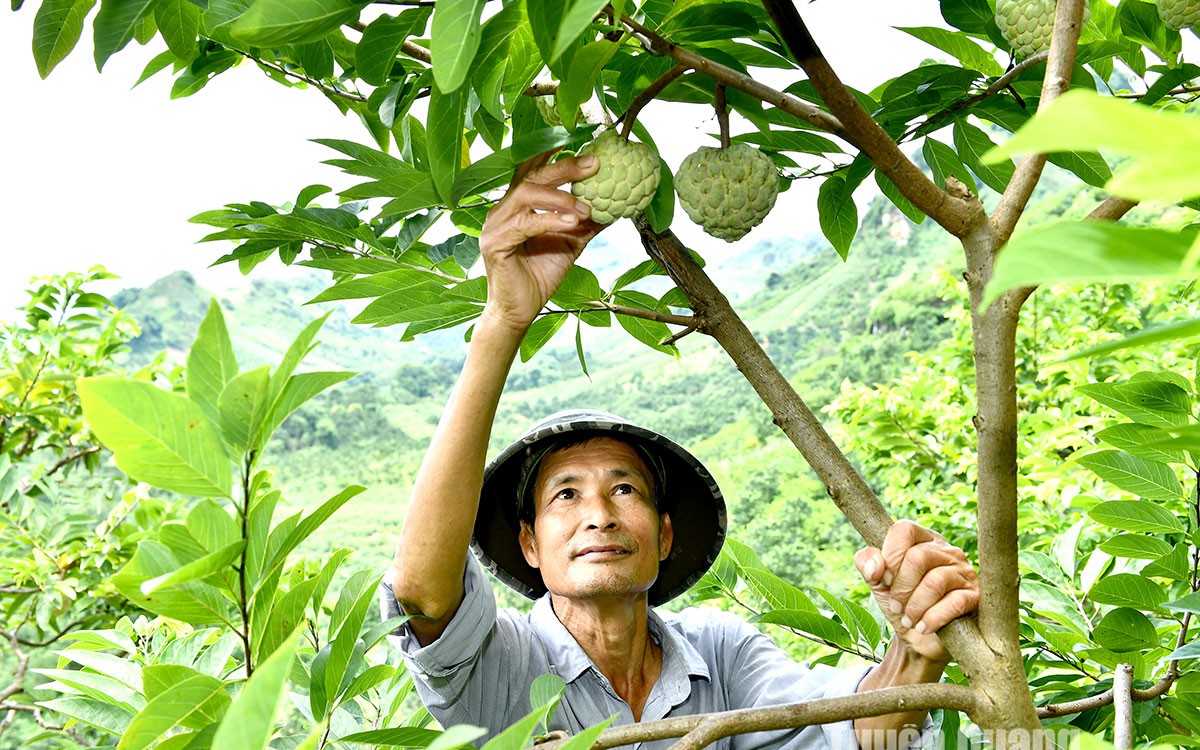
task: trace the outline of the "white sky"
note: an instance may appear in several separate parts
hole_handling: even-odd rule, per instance
[[[218,77],[196,96],[173,101],[168,97],[171,80],[166,72],[133,89],[142,67],[163,48],[157,39],[145,49],[132,45],[111,58],[99,75],[91,56],[91,18],[78,48],[43,81],[38,77],[30,48],[32,22],[38,3],[30,0],[19,13],[8,12],[0,27],[0,68],[6,71],[5,114],[0,120],[0,217],[0,319],[10,319],[31,277],[103,265],[123,279],[111,286],[144,285],[177,269],[193,271],[202,285],[214,291],[236,285],[241,278],[233,263],[210,270],[207,265],[233,247],[230,243],[195,244],[210,228],[186,222],[189,216],[233,202],[261,200],[277,205],[293,198],[301,187],[318,182],[340,189],[354,183],[320,161],[335,155],[309,138],[340,138],[373,143],[354,117],[344,117],[316,92],[288,89],[268,80],[248,63]],[[889,0],[828,0],[800,6],[808,25],[844,81],[865,90],[935,52],[890,26],[943,25],[934,0],[900,3]],[[741,243],[781,233],[799,236],[817,229],[812,191],[793,189],[782,195],[768,222]],[[686,111],[694,120],[672,121],[676,134],[650,120],[651,129],[673,167],[697,145],[711,145],[712,117],[694,106]],[[726,245],[693,229],[678,209],[675,230],[699,248]],[[605,234],[614,242],[638,242],[631,226],[615,227]],[[274,260],[259,269],[277,268]]]

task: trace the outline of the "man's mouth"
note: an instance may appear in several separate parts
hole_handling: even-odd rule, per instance
[[[620,545],[591,545],[583,548],[576,552],[575,557],[578,559],[602,559],[620,557],[629,554],[629,550]]]

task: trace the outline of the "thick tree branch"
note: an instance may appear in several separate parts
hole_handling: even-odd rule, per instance
[[[1053,39],[1049,52],[1047,68],[1039,103],[1040,111],[1068,89],[1075,65],[1078,42],[1082,26],[1084,8],[1086,0],[1063,0],[1057,4]],[[1031,196],[1039,181],[1047,159],[1045,154],[1031,154],[1022,158],[992,217],[992,223],[998,238],[997,249],[1003,246],[1011,235]]]
[[[868,544],[881,546],[892,520],[880,501],[834,443],[815,416],[776,367],[722,293],[671,232],[655,233],[644,218],[634,220],[647,251],[668,273],[690,301],[701,331],[715,338],[772,412],[772,417],[824,483],[831,498]],[[1022,727],[1032,731],[1039,727],[1020,659],[1004,661],[983,639],[974,618],[959,618],[938,631],[941,637],[973,684],[992,696],[1000,693],[988,687],[999,683],[1010,690],[1008,705],[991,701],[979,708],[990,727]],[[1011,691],[1018,686],[1025,701],[1014,700]]]
[[[1133,677],[1133,672],[1131,664],[1118,664],[1114,676],[1114,719],[1113,742],[1117,750],[1131,750],[1132,746],[1133,722],[1133,703],[1131,693]]]
[[[854,143],[836,117],[794,96],[776,90],[757,81],[753,78],[674,44],[627,16],[622,16],[622,22],[634,31],[635,35],[647,50],[654,54],[669,57],[687,67],[712,77],[718,82],[748,94],[795,116],[822,130]]]
[[[1090,220],[1105,221],[1117,221],[1139,204],[1138,202],[1114,196],[1110,196],[1088,214],[1086,218]]]
[[[945,708],[974,715],[983,698],[978,691],[966,686],[950,684],[924,684],[889,688],[846,696],[778,706],[672,718],[611,728],[601,734],[590,750],[598,750],[675,737],[685,737],[672,749],[699,748],[721,738],[750,732],[788,729],[906,711],[918,711]],[[567,740],[558,740],[537,746],[542,750],[560,750]]]
[[[763,0],[764,5],[793,55],[808,75],[815,90],[845,129],[847,140],[856,145],[889,180],[919,209],[956,237],[963,237],[987,217],[980,203],[972,196],[953,195],[934,184],[900,149],[896,143],[861,105],[837,76],[812,37],[791,0]]]

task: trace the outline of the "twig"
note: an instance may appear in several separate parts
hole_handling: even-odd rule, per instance
[[[37,588],[28,588],[4,586],[0,586],[0,595],[22,595],[35,594],[41,592],[41,589]]]
[[[291,71],[276,63],[261,58],[249,52],[232,47],[228,48],[266,68],[273,70],[281,74],[304,82],[331,96],[361,103],[367,102],[367,98],[358,94],[329,86],[318,80],[306,75]]]
[[[973,714],[984,699],[977,690],[963,685],[949,684],[921,684],[889,688],[801,703],[671,718],[610,728],[601,733],[591,750],[603,750],[619,746],[685,736],[701,728],[705,743],[725,737],[751,732],[788,729],[898,712],[944,708]],[[672,748],[701,747],[699,735],[677,744]],[[538,746],[543,750],[560,750],[568,740],[559,740]]]
[[[601,301],[591,301],[584,304],[588,307],[597,310],[607,310],[616,314],[674,325],[695,328],[697,324],[696,318],[692,316],[687,316],[664,313],[657,311],[612,304]]]
[[[628,139],[634,122],[642,109],[669,85],[690,69],[687,65],[677,64],[653,82],[636,96],[619,119],[622,124],[621,137]]]
[[[685,66],[712,77],[719,82],[748,94],[793,115],[818,128],[853,143],[845,129],[836,117],[794,96],[771,88],[740,72],[680,47],[662,37],[627,16],[622,16],[622,22],[633,31],[645,48],[653,54],[670,57]]]
[[[8,703],[8,698],[24,691],[22,683],[28,666],[29,655],[20,648],[21,643],[15,632],[0,631],[0,634],[9,639],[12,647],[12,653],[18,662],[13,672],[13,678],[11,684],[0,691],[0,702],[6,708],[13,709],[12,705]]]
[[[1200,92],[1200,86],[1184,86],[1172,90],[1166,93],[1163,97],[1176,96],[1189,93]],[[1116,98],[1133,99],[1139,99],[1145,97],[1145,92],[1141,93],[1119,94],[1112,95]]]
[[[725,85],[717,83],[715,87],[714,96],[714,106],[719,127],[721,149],[728,149],[730,145],[730,130],[729,115],[727,107]]]
[[[1065,0],[1057,5],[1052,43],[1049,52],[1047,68],[1042,87],[1039,110],[1043,110],[1068,88],[1075,63],[1078,42],[1082,26],[1083,11],[1085,0]],[[1047,160],[1046,153],[1026,155],[1020,162],[991,219],[998,241],[997,247],[1002,247],[1011,235],[1039,180]]]
[[[1133,676],[1132,664],[1118,664],[1114,676],[1114,726],[1113,743],[1117,750],[1131,750],[1132,746],[1133,722],[1131,693]]]

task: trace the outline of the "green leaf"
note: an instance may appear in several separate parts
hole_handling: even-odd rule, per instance
[[[1200,592],[1193,592],[1179,599],[1164,604],[1163,607],[1172,611],[1189,612],[1200,615]]]
[[[243,687],[241,692],[228,710],[213,739],[213,748],[237,748],[241,750],[265,750],[275,728],[275,716],[286,693],[287,678],[291,670],[302,628],[298,628],[266,661],[260,664]]]
[[[1186,456],[1183,450],[1167,450],[1155,445],[1171,439],[1171,434],[1163,429],[1135,423],[1121,423],[1095,433],[1095,438],[1108,444],[1142,458],[1163,463],[1185,463]]]
[[[876,182],[883,194],[912,222],[918,224],[922,223],[926,218],[925,214],[907,199],[896,186],[883,172],[876,170],[875,175]]]
[[[1090,221],[1065,221],[1031,229],[1014,237],[997,260],[993,278],[987,285],[982,303],[985,307],[1005,291],[1022,286],[1062,283],[1132,283],[1139,281],[1189,278],[1195,271],[1185,263],[1196,237],[1167,230]]]
[[[197,36],[200,30],[202,9],[189,0],[154,0],[154,17],[160,33],[167,44],[169,50],[181,60],[190,60],[195,53],[197,45]]]
[[[1155,537],[1144,536],[1136,534],[1120,534],[1102,542],[1099,546],[1100,550],[1112,556],[1139,559],[1156,559],[1170,552],[1172,547],[1166,542]]]
[[[898,29],[952,56],[966,67],[991,76],[1000,76],[1004,71],[993,55],[967,36],[936,27],[895,27]]]
[[[852,640],[846,629],[837,623],[821,614],[803,610],[774,609],[756,618],[756,622],[775,624],[796,629],[816,636],[828,642],[848,648],[852,645]]]
[[[305,304],[312,304],[337,300],[361,298],[380,298],[389,294],[411,290],[439,294],[443,288],[445,279],[438,274],[420,269],[406,268],[397,269],[395,263],[387,263],[390,269],[383,273],[372,273],[371,275],[341,282],[327,289]]]
[[[220,424],[219,398],[226,385],[237,375],[238,367],[232,344],[220,306],[214,297],[210,303],[207,313],[200,325],[186,361],[185,376],[188,395],[215,424]],[[187,0],[180,0],[188,4]]]
[[[1100,154],[1089,152],[1058,152],[1049,154],[1047,158],[1050,163],[1072,173],[1089,185],[1099,188],[1104,188],[1112,177],[1112,173],[1105,159]]]
[[[1070,91],[1041,111],[1006,144],[987,156],[989,160],[1020,153],[1034,152],[1106,150],[1130,157],[1132,161],[1106,186],[1112,193],[1136,200],[1163,200],[1174,201],[1200,195],[1200,122],[1183,114],[1144,106],[1082,91]],[[1156,137],[1146,138],[1145,133],[1154,133]]]
[[[385,14],[373,21],[368,25],[355,49],[355,58],[358,75],[366,82],[374,86],[381,86],[387,81],[395,62],[396,57],[403,43],[407,38],[425,29],[430,13],[429,8],[413,8],[394,16]]]
[[[569,70],[559,86],[556,98],[558,109],[565,127],[573,129],[578,115],[580,106],[590,98],[603,69],[619,48],[616,43],[606,40],[599,40],[587,44],[573,56]]]
[[[269,576],[273,571],[282,567],[288,554],[307,538],[349,500],[365,491],[365,488],[357,485],[351,485],[329,499],[302,520],[285,538],[278,548],[271,550],[271,555],[263,576]]]
[[[356,376],[354,372],[318,372],[314,373],[303,373],[290,377],[270,416],[263,424],[260,442],[265,443],[284,421],[299,407],[326,389]]]
[[[617,313],[616,317],[620,326],[637,340],[655,350],[678,357],[678,347],[662,343],[671,336],[671,332],[665,323],[633,316],[627,314]],[[663,312],[668,311],[658,309],[658,300],[647,294],[630,290],[623,290],[614,293],[613,298],[615,304],[652,311]]]
[[[563,314],[550,314],[539,317],[528,329],[520,345],[520,356],[522,362],[528,362],[553,336],[563,325],[566,321],[567,315]]]
[[[218,402],[221,429],[225,439],[239,450],[245,450],[253,446],[257,440],[257,434],[254,430],[256,424],[262,421],[265,413],[269,407],[268,396],[270,377],[269,367],[265,365],[259,368],[240,374],[228,383],[222,392]]]
[[[1146,380],[1122,383],[1095,383],[1077,387],[1076,390],[1134,420],[1147,425],[1165,428],[1174,432],[1181,426],[1188,424],[1191,406],[1190,396],[1183,388],[1171,383]]]
[[[1137,348],[1169,341],[1184,341],[1200,336],[1200,319],[1192,319],[1144,329],[1120,339],[1093,346],[1075,353],[1064,359],[1066,361],[1098,356],[1131,348]]]
[[[98,71],[102,71],[107,60],[132,40],[140,22],[149,10],[155,0],[103,0],[101,7],[93,23],[94,39],[94,56]]]
[[[215,587],[196,582],[160,588],[149,596],[142,594],[141,585],[151,579],[170,574],[180,567],[180,563],[167,547],[156,541],[143,541],[138,546],[133,558],[112,579],[113,584],[132,603],[156,614],[200,626],[224,624],[232,628],[233,604],[222,596]]]
[[[1141,575],[1145,576],[1165,578],[1177,581],[1189,581],[1191,568],[1188,557],[1188,546],[1185,542],[1174,546],[1172,550],[1166,554],[1161,556],[1141,570]]]
[[[1171,501],[1179,499],[1183,493],[1183,489],[1177,477],[1168,465],[1139,458],[1123,451],[1105,450],[1079,457],[1078,463],[1090,469],[1103,479],[1122,489],[1149,500],[1160,501]],[[1119,507],[1126,512],[1131,506],[1161,509],[1148,504],[1130,503]],[[1109,504],[1105,503],[1089,512],[1095,518],[1097,509],[1102,509]],[[1131,531],[1145,531],[1149,529],[1117,527]]]
[[[134,718],[123,735],[116,750],[141,750],[153,743],[176,726],[202,727],[219,721],[231,704],[222,681],[213,677],[197,673],[189,677],[152,700]]]
[[[974,193],[976,187],[975,179],[953,148],[933,138],[926,138],[922,150],[923,156],[931,168],[933,181],[940,186],[945,186],[947,178],[953,176]]]
[[[853,199],[853,193],[844,177],[840,173],[829,176],[822,184],[819,190],[817,203],[819,223],[826,238],[842,258],[846,259],[858,227],[858,214],[857,207]]]
[[[339,742],[351,742],[393,747],[421,748],[426,747],[444,732],[438,730],[414,727],[399,727],[386,729],[352,733],[339,738]],[[462,740],[463,743],[468,743],[486,733],[485,729],[475,728],[479,730],[469,739]],[[452,730],[465,725],[456,725]]]
[[[738,575],[744,580],[746,584],[775,609],[810,612],[816,614],[818,610],[809,597],[801,590],[768,570],[759,557],[750,547],[733,539],[727,539],[720,556],[734,563]]]
[[[1161,585],[1138,575],[1129,573],[1119,573],[1102,578],[1093,585],[1087,595],[1090,600],[1098,604],[1108,604],[1145,610],[1153,610],[1167,601],[1167,594]]]
[[[433,15],[431,34],[431,50],[433,75],[439,91],[449,95],[458,90],[462,85],[480,44],[481,34],[480,18],[486,0],[439,0]],[[431,114],[430,122],[442,122],[433,119]]]
[[[132,478],[171,491],[203,497],[230,497],[232,492],[232,472],[217,430],[197,405],[181,395],[159,389],[148,383],[112,378],[86,378],[77,382],[85,418],[102,442],[113,451],[118,466]]]
[[[43,0],[34,19],[32,48],[39,75],[44,79],[74,48],[82,34],[85,18],[95,4],[95,0]]]
[[[1011,160],[1000,161],[992,164],[984,164],[981,156],[996,146],[984,131],[962,120],[957,120],[954,125],[953,138],[958,154],[966,165],[986,186],[999,193],[1003,193],[1015,171],[1015,166]]]
[[[656,232],[662,233],[668,230],[674,218],[675,200],[675,192],[672,172],[669,166],[660,155],[660,180],[655,193],[645,211],[645,215],[652,229]]]
[[[143,595],[150,596],[160,588],[199,580],[226,570],[240,555],[245,546],[245,540],[240,540],[221,549],[204,556],[179,568],[172,572],[143,582],[140,586]]]
[[[261,662],[275,652],[297,628],[307,624],[307,610],[319,580],[314,577],[295,585],[272,603],[271,598],[276,594],[274,585],[270,590],[258,589],[255,593],[254,607],[270,606],[270,615],[264,627],[254,633],[257,643],[254,651],[257,662]]]
[[[72,696],[39,702],[40,706],[62,714],[102,732],[120,737],[132,719],[133,713],[125,709],[86,698]]]
[[[605,5],[607,0],[529,0],[527,4],[529,20],[535,41],[544,61],[549,65],[556,63],[561,55],[581,36]]]
[[[1092,635],[1096,643],[1111,651],[1120,653],[1145,650],[1159,646],[1158,635],[1153,623],[1142,612],[1128,608],[1122,607],[1109,612],[1096,626]]]
[[[369,3],[354,0],[256,0],[231,27],[231,33],[237,38],[254,46],[267,47],[316,41],[342,25],[355,22],[361,9]]]
[[[445,92],[435,83],[431,91],[428,118],[428,123],[436,123],[436,127],[430,127],[427,131],[430,163],[430,174],[437,194],[446,205],[453,206],[453,186],[462,167],[463,149],[463,133],[467,93],[461,90]]]
[[[1094,520],[1108,527],[1130,532],[1151,533],[1178,533],[1187,530],[1180,519],[1174,514],[1150,502],[1138,501],[1110,501],[1101,503],[1090,510],[1087,514]],[[1166,499],[1176,499],[1176,496]]]

